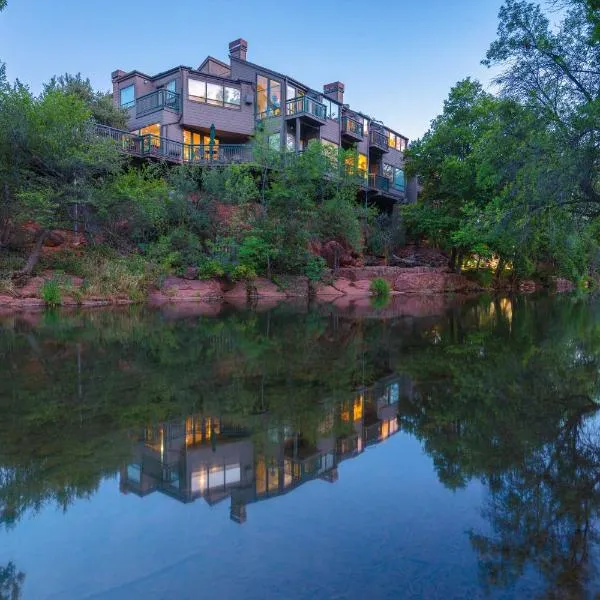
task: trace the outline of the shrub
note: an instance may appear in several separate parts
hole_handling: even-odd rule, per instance
[[[256,271],[251,267],[244,265],[240,264],[235,267],[231,272],[229,276],[232,281],[252,280],[257,277]]]
[[[42,298],[47,306],[55,307],[60,305],[62,301],[62,294],[60,286],[60,282],[55,278],[48,280],[44,281],[40,289],[40,293]]]
[[[225,274],[225,270],[223,266],[219,260],[213,258],[203,257],[198,263],[198,279],[209,279],[215,277],[223,277]]]
[[[305,275],[312,281],[317,281],[321,279],[325,270],[327,265],[325,260],[319,256],[311,256],[307,261],[304,271]]]
[[[370,288],[371,293],[375,296],[379,298],[385,298],[389,297],[391,289],[389,283],[385,279],[381,278],[376,278],[371,281]]]

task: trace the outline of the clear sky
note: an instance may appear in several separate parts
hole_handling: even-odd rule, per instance
[[[181,64],[196,68],[208,54],[227,61],[228,43],[241,36],[248,41],[248,60],[287,74],[318,90],[323,84],[338,80],[346,84],[346,102],[413,139],[422,135],[439,112],[452,84],[469,74],[487,84],[491,74],[479,64],[496,32],[498,10],[503,0],[317,0],[296,0],[273,3],[241,0],[8,0],[8,6],[0,15],[0,58],[6,62],[9,79],[18,78],[37,93],[53,74],[82,72],[97,89],[110,90],[110,73],[118,68],[153,74]]]

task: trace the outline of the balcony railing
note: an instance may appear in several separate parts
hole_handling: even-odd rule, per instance
[[[150,134],[140,136],[124,131],[102,125],[96,125],[96,135],[115,141],[121,151],[131,155],[143,157],[152,157],[178,163],[186,162],[206,165],[251,162],[253,157],[251,144],[221,144],[191,145]]]
[[[386,177],[379,175],[373,174],[369,174],[369,187],[375,189],[379,191],[389,192],[390,186],[390,180]]]
[[[140,155],[141,151],[141,137],[129,132],[102,125],[96,125],[95,128],[96,135],[105,138],[113,140],[120,148],[124,153]]]
[[[286,101],[286,116],[299,116],[303,114],[307,114],[312,116],[321,121],[325,121],[327,117],[327,109],[325,105],[308,96],[299,96]]]
[[[218,164],[241,163],[251,162],[253,157],[252,148],[250,145],[238,144],[219,144],[217,145],[200,145],[186,146],[184,150],[184,161],[196,164]]]
[[[180,94],[164,89],[159,89],[136,99],[136,116],[139,117],[166,108],[178,112],[180,111]]]
[[[342,122],[343,132],[348,134],[353,137],[362,139],[363,135],[363,125],[358,121],[348,116],[344,116]]]
[[[375,129],[371,129],[369,136],[369,145],[385,152],[389,151],[388,150],[388,141],[387,137],[384,133],[380,131]]]

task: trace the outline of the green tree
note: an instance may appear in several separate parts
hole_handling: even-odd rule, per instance
[[[71,94],[82,100],[91,112],[93,118],[97,123],[121,129],[127,129],[128,115],[127,111],[114,105],[112,93],[105,93],[93,90],[90,80],[82,77],[81,73],[73,75],[67,73],[59,76],[54,76],[44,87],[44,92],[60,91],[66,94]]]

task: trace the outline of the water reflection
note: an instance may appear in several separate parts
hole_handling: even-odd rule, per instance
[[[522,589],[525,581],[538,597],[585,597],[598,585],[598,516],[600,509],[600,434],[597,413],[600,385],[600,306],[592,300],[517,297],[421,307],[378,313],[322,306],[310,311],[287,308],[258,312],[225,310],[217,317],[139,311],[54,314],[0,319],[0,522],[18,532],[25,514],[36,515],[58,505],[66,512],[65,528],[69,527],[69,509],[84,497],[94,501],[101,482],[116,474],[122,494],[170,496],[174,505],[202,500],[211,505],[228,501],[230,518],[237,523],[253,520],[251,504],[290,492],[315,479],[337,482],[341,463],[401,431],[420,441],[442,486],[459,493],[474,481],[483,484],[486,496],[477,507],[487,526],[465,519],[463,530],[479,563],[479,589],[493,595]],[[10,575],[9,580],[22,585],[22,577],[9,562]]]
[[[322,419],[313,431],[299,432],[290,424],[271,423],[267,414],[250,419],[220,418],[198,414],[144,429],[135,447],[133,459],[120,473],[120,490],[142,496],[158,491],[185,503],[202,498],[211,505],[231,497],[230,518],[240,524],[246,521],[248,504],[286,493],[316,477],[332,483],[338,479],[338,465],[344,460],[358,456],[370,445],[379,443],[398,431],[398,404],[401,394],[410,390],[410,381],[400,377],[390,377],[369,389],[360,390],[355,398],[323,409]]]

